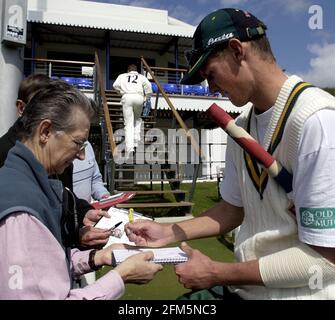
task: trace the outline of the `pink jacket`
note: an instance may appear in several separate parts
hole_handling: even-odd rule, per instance
[[[124,294],[124,284],[122,279],[117,272],[111,271],[99,279],[94,283],[83,288],[75,289],[70,290],[70,281],[67,269],[65,254],[60,245],[47,228],[36,218],[26,213],[19,213],[13,214],[0,222],[0,299],[45,299],[59,300],[63,299],[104,300],[117,299]],[[84,251],[80,251],[77,249],[71,249],[71,266],[75,275],[78,276],[91,271],[88,265],[88,257],[90,250]]]

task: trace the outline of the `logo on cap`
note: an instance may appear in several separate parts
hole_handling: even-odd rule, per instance
[[[210,38],[208,41],[207,46],[209,46],[216,42],[226,40],[231,38],[235,36],[234,35],[233,33],[229,33],[227,34],[223,34],[222,36],[215,38]]]

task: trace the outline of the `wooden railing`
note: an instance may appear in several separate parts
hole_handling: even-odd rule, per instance
[[[201,149],[199,145],[199,141],[196,141],[191,132],[188,128],[176,109],[160,83],[156,77],[153,71],[147,63],[145,59],[141,56],[141,61],[145,68],[147,72],[149,72],[150,76],[157,86],[159,91],[164,98],[181,128],[185,130],[185,133],[196,153],[199,158],[199,162],[194,165],[194,172],[191,189],[189,193],[189,201],[192,201],[195,190],[196,184],[198,178],[201,160],[203,156]],[[158,99],[158,96],[155,98]]]
[[[108,138],[112,153],[113,157],[115,155],[116,149],[116,144],[114,138],[112,125],[109,112],[106,96],[105,91],[105,86],[103,80],[101,68],[98,55],[96,51],[95,53],[95,59],[96,77],[96,81],[98,86],[100,97],[101,97],[104,115],[105,123],[107,130]]]

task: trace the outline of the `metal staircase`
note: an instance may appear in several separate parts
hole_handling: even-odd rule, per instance
[[[123,191],[132,191],[137,194],[134,198],[125,203],[118,204],[117,207],[122,208],[137,208],[141,210],[152,209],[157,216],[164,211],[164,215],[176,215],[180,216],[191,213],[193,203],[191,199],[194,191],[194,185],[191,191],[181,190],[182,174],[181,176],[182,164],[174,164],[170,165],[166,160],[168,155],[168,148],[164,145],[164,150],[160,156],[161,162],[152,163],[147,161],[136,161],[139,159],[146,159],[147,154],[146,152],[152,143],[159,144],[155,139],[155,136],[150,134],[150,130],[156,129],[156,108],[146,117],[142,117],[142,139],[129,162],[125,162],[119,163],[116,159],[118,148],[123,138],[118,130],[124,128],[122,106],[120,101],[121,97],[116,91],[111,90],[105,91],[102,83],[99,79],[99,62],[96,55],[97,81],[100,87],[96,95],[98,102],[102,106],[104,111],[101,120],[104,159],[105,165],[105,179],[111,193],[115,193]]]
[[[140,159],[144,160],[146,148],[154,142],[154,137],[151,137],[149,130],[155,128],[156,125],[154,111],[148,116],[142,118],[142,143],[136,148],[130,163],[123,163],[119,164],[114,161],[113,166],[113,179],[109,180],[113,182],[110,188],[113,193],[124,191],[136,191],[136,197],[127,203],[116,205],[121,208],[150,208],[157,211],[163,209],[168,209],[178,215],[182,215],[186,213],[190,213],[193,203],[189,201],[185,201],[185,197],[188,192],[180,189],[180,185],[182,181],[179,171],[180,168],[177,164],[174,168],[163,161],[161,163],[149,164],[143,161],[139,164],[137,160]],[[116,134],[118,129],[123,129],[123,117],[122,106],[120,102],[121,96],[115,91],[106,91],[106,96],[109,113],[114,132],[115,141],[117,145],[123,141]],[[170,194],[174,197],[169,197],[169,202],[164,198]],[[165,161],[166,152],[160,158]],[[107,154],[111,154],[110,149]],[[168,189],[166,184],[168,182]]]

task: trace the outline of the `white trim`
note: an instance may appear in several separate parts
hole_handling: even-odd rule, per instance
[[[241,113],[249,107],[250,103],[246,104],[245,106],[239,107],[234,106],[228,98],[224,98],[220,99],[209,97],[184,96],[174,96],[170,96],[169,98],[174,107],[178,110],[187,111],[206,111],[214,102],[227,112],[234,113]],[[157,109],[160,110],[170,110],[169,106],[163,97],[159,97]],[[152,109],[154,109],[156,97],[155,93],[151,98]]]
[[[168,11],[154,9],[94,2],[89,1],[71,0],[28,0],[28,15],[27,20],[31,22],[81,27],[131,32],[176,36],[188,38],[192,38],[195,27],[179,20],[168,16]]]

